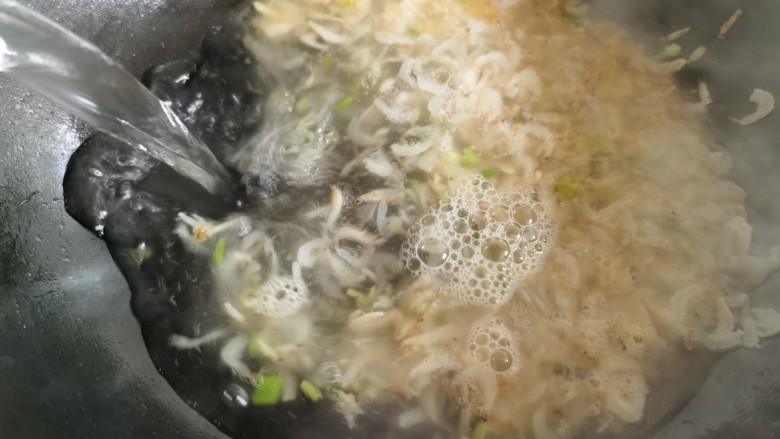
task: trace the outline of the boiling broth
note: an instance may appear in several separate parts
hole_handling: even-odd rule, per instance
[[[151,89],[170,96],[176,110],[242,178],[241,209],[216,208],[166,197],[164,169],[150,173],[150,162],[112,159],[108,154],[132,154],[119,145],[84,148],[69,168],[69,206],[88,206],[96,197],[107,206],[106,237],[133,290],[133,302],[155,364],[183,397],[234,437],[251,437],[257,432],[275,437],[391,436],[561,437],[646,431],[696,390],[696,378],[720,351],[751,345],[779,330],[775,311],[751,309],[746,294],[780,263],[778,251],[763,259],[746,254],[751,230],[745,219],[744,192],[728,178],[729,157],[710,139],[698,108],[684,99],[666,63],[650,57],[617,28],[592,21],[574,4],[405,1],[397,3],[278,1],[257,4],[239,17],[248,30],[238,39],[221,39],[204,57],[180,84],[170,76],[176,66],[158,70]],[[133,179],[113,173],[99,182],[78,170],[90,160],[132,171]]]

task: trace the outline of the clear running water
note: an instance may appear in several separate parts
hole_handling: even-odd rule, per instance
[[[93,45],[48,19],[14,1],[0,0],[0,74],[6,74],[58,104],[93,127],[139,148],[215,194],[226,191],[229,175],[206,146],[191,134],[180,120],[166,104],[158,99],[117,63]]]

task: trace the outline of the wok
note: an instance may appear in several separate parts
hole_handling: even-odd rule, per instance
[[[61,184],[69,156],[93,131],[46,100],[0,76],[0,438],[223,438],[227,437],[182,401],[156,371],[144,346],[139,326],[130,310],[130,292],[103,243],[64,213]],[[709,109],[716,135],[734,157],[734,179],[751,194],[746,205],[754,228],[754,250],[761,255],[780,240],[780,144],[780,112],[775,112],[754,126],[738,127],[727,120],[753,111],[747,99],[753,88],[762,88],[780,96],[780,11],[780,3],[772,0],[636,0],[596,2],[595,8],[611,18],[627,23],[640,39],[693,25],[689,41],[711,41],[721,24],[738,7],[746,12],[724,40],[711,46],[704,63],[681,78],[690,84],[706,76],[714,99]],[[151,67],[191,54],[210,26],[218,23],[240,2],[236,0],[60,0],[26,0],[26,4],[91,41],[138,76]],[[656,433],[655,438],[780,438],[780,339],[764,341],[762,350],[739,350],[724,357],[689,404]],[[780,277],[775,276],[753,295],[754,305],[780,308]]]

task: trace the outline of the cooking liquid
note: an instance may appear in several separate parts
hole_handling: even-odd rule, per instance
[[[266,437],[447,437],[442,431],[424,423],[406,431],[398,428],[397,415],[414,404],[392,397],[379,406],[369,406],[354,430],[349,430],[330,402],[311,403],[300,397],[295,401],[270,407],[257,407],[247,403],[252,389],[219,360],[222,343],[206,344],[196,350],[181,350],[168,345],[170,334],[204,335],[200,330],[221,326],[227,318],[213,304],[217,286],[212,283],[210,260],[189,253],[173,231],[178,211],[188,211],[219,219],[230,209],[215,209],[165,194],[157,185],[140,181],[136,176],[149,174],[152,163],[134,149],[102,137],[83,144],[70,163],[66,183],[66,200],[70,214],[92,229],[99,220],[112,254],[127,278],[133,294],[133,309],[140,322],[152,359],[171,385],[185,400],[233,438]],[[172,64],[152,71],[150,85],[193,130],[214,148],[228,150],[258,132],[262,115],[255,111],[267,97],[258,86],[258,70],[235,39],[216,37],[208,42],[197,68],[187,63]],[[570,139],[542,166],[553,170],[562,163],[577,164],[570,167],[580,181],[609,184],[608,176],[621,182],[617,187],[630,188],[640,181],[669,194],[674,181],[696,167],[710,152],[694,139],[695,148],[683,151],[670,149],[672,160],[628,135],[629,142],[606,141],[596,132],[591,139]],[[585,298],[592,287],[608,290],[616,281],[607,277],[617,273],[628,287],[614,291],[607,313],[612,310],[627,311],[625,321],[632,323],[634,282],[653,287],[664,280],[643,266],[614,268],[608,257],[597,252],[597,246],[610,244],[606,237],[595,244],[585,238],[597,236],[599,229],[581,235],[588,221],[583,214],[615,206],[618,195],[605,191],[605,199],[595,204],[561,203],[554,219],[562,228],[557,243],[586,262],[582,283],[566,277],[566,254],[556,253],[545,274],[527,284],[541,292],[576,291]],[[658,371],[659,359],[650,357],[642,366],[652,371],[651,389],[641,422],[621,432],[620,437],[645,437],[693,394],[717,355],[696,346],[690,353],[677,343],[673,348],[659,347],[665,361],[679,365],[671,377],[666,369]],[[600,334],[600,315],[591,307],[592,322],[582,318],[582,330],[553,339],[561,348],[551,349],[536,374],[520,375],[525,393],[539,378],[566,389],[573,382],[595,395],[607,382],[587,375],[592,353],[580,351],[576,339]],[[248,175],[249,204],[245,211],[261,221],[279,214],[275,206],[327,204],[327,198],[319,188],[345,183],[336,179],[319,181],[308,190],[289,190],[274,177],[266,180]],[[479,347],[475,336],[475,356],[499,373],[515,370],[519,363],[503,343],[491,351]],[[522,263],[502,240],[487,240],[478,248],[488,261]],[[622,68],[588,59],[593,82],[631,80]],[[437,241],[419,246],[417,255],[425,265],[440,266],[453,256]],[[607,342],[643,353],[648,340],[640,335],[615,329]],[[526,322],[528,332],[534,331],[541,313],[527,312],[531,306],[511,306],[503,313],[506,321]],[[681,119],[687,117],[684,105],[673,95],[678,92],[666,78],[638,67],[638,72],[660,81],[652,87],[665,88],[672,105]],[[536,222],[534,210],[487,211],[495,221],[513,220],[519,225]],[[668,271],[691,261],[676,262],[672,255],[686,259],[674,241],[658,252]],[[643,120],[645,113],[626,110],[625,121],[638,130],[648,122],[664,126],[665,120]],[[549,95],[539,105],[565,107],[579,104],[569,94]],[[565,302],[545,304],[551,321],[565,326]],[[545,341],[531,337],[518,338],[530,353],[543,352]],[[598,113],[583,111],[578,127],[599,126]],[[625,202],[639,211],[643,203],[627,192]],[[683,170],[663,168],[660,176],[653,173],[666,161],[679,165]],[[667,210],[640,214],[652,221],[656,215],[679,215]],[[665,232],[675,232],[685,244],[689,235],[670,226]],[[654,257],[640,254],[614,258],[620,261],[639,256]],[[587,434],[599,428],[589,424],[582,430]],[[505,399],[503,407],[511,407],[516,398]],[[542,235],[524,236],[527,241],[537,241]],[[556,72],[540,70],[545,77],[555,77]],[[706,195],[719,200],[721,194],[714,191]],[[548,54],[541,48],[532,58]],[[593,323],[597,329],[584,328],[584,323]],[[571,157],[593,158],[579,162]],[[294,222],[295,209],[288,209]],[[583,300],[582,309],[592,306]],[[550,334],[559,330],[551,324]],[[252,359],[244,358],[251,368]]]
[[[46,18],[12,0],[1,0],[0,5],[0,74],[8,75],[56,103],[94,128],[125,142],[161,161],[214,194],[225,195],[230,189],[230,176],[206,146],[191,134],[167,104],[153,95],[118,64],[93,45]]]
[[[163,169],[140,151],[107,136],[97,135],[84,143],[70,161],[65,180],[65,202],[70,214],[92,231],[98,225],[114,259],[131,286],[133,311],[140,323],[147,348],[156,367],[185,401],[234,439],[264,437],[283,438],[386,437],[429,439],[436,436],[437,428],[427,425],[402,431],[396,423],[402,406],[392,400],[362,417],[359,426],[350,431],[329,401],[314,403],[301,399],[269,408],[247,404],[252,387],[234,376],[218,357],[223,342],[203,346],[197,350],[181,350],[168,345],[172,334],[197,334],[199,329],[224,325],[224,314],[212,304],[214,287],[208,262],[186,250],[173,231],[176,215],[179,211],[191,211],[218,218],[236,209],[235,205],[216,206],[211,203],[199,203],[197,197],[204,194],[190,194],[191,184]],[[225,155],[245,136],[256,131],[259,118],[255,110],[263,95],[254,84],[257,73],[256,67],[242,50],[235,28],[209,34],[204,44],[202,58],[194,62],[176,62],[153,69],[146,75],[151,89],[170,104],[195,135],[206,140],[212,148]],[[253,210],[258,217],[272,216],[254,202],[243,208]],[[307,196],[295,198],[316,202],[322,201],[321,194],[314,191]],[[165,195],[178,186],[187,196]],[[191,79],[183,82],[178,80],[184,75]],[[280,198],[294,194],[278,194]]]
[[[204,345],[197,350],[181,350],[168,345],[172,334],[198,334],[198,328],[221,326],[226,318],[212,303],[214,287],[211,279],[209,261],[189,253],[172,231],[178,211],[187,210],[219,218],[220,211],[209,210],[209,206],[194,207],[160,194],[159,187],[139,184],[134,178],[148,173],[155,163],[138,150],[104,135],[86,141],[71,161],[65,183],[68,212],[90,229],[99,224],[113,256],[131,286],[133,310],[141,325],[146,344],[155,365],[183,399],[234,439],[261,437],[297,438],[372,437],[426,438],[447,436],[435,427],[424,424],[412,429],[399,429],[396,416],[403,411],[403,404],[393,401],[362,416],[355,430],[347,429],[342,417],[329,402],[313,403],[302,399],[272,407],[258,407],[247,403],[252,388],[235,377],[218,356],[223,343]],[[251,84],[257,68],[248,61],[236,40],[225,35],[214,33],[205,43],[204,56],[197,69],[189,62],[174,63],[154,69],[148,75],[150,88],[166,100],[193,132],[218,150],[230,148],[258,129],[258,115],[252,111],[263,97]],[[691,392],[675,392],[671,400],[660,398],[655,419]],[[512,366],[499,349],[488,359],[499,371]],[[495,258],[505,257],[500,248],[486,243],[484,250]],[[712,356],[697,357],[698,370],[711,362]],[[521,220],[527,222],[534,212],[513,212]],[[302,197],[313,202],[324,202],[319,194]],[[176,82],[185,72],[191,79],[183,83]],[[272,212],[257,210],[259,216],[270,216]],[[97,170],[104,176],[98,179],[91,170]],[[433,251],[432,257],[442,257]]]

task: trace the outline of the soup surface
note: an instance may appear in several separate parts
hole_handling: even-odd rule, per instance
[[[165,348],[200,358],[232,383],[223,393],[238,406],[283,407],[287,404],[327,404],[335,409],[333,420],[354,431],[371,416],[390,416],[401,430],[433,424],[441,436],[548,438],[621,431],[631,424],[652,424],[696,389],[680,385],[680,377],[698,376],[713,352],[758,345],[759,339],[779,332],[777,312],[751,308],[748,293],[780,264],[780,251],[763,258],[748,255],[751,229],[745,218],[745,192],[728,178],[730,159],[706,132],[702,104],[688,102],[671,77],[681,66],[674,49],[652,57],[615,27],[593,21],[580,4],[536,0],[270,0],[255,3],[238,17],[247,30],[240,41],[229,41],[250,55],[231,65],[247,89],[224,107],[241,116],[243,136],[228,136],[221,158],[240,175],[248,196],[239,212],[223,215],[168,206],[165,220],[153,225],[176,234],[137,240],[117,251],[126,272],[156,273],[168,287],[186,273],[187,306],[188,318],[165,326]],[[204,123],[198,108],[178,108],[188,123]],[[145,299],[136,298],[136,312],[152,321]],[[166,249],[177,247],[187,250],[173,262]],[[131,284],[136,293],[145,282]]]

